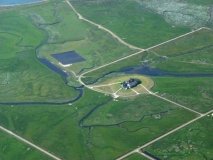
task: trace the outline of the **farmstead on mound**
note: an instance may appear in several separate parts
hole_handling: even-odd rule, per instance
[[[127,89],[133,88],[137,86],[137,85],[141,83],[141,81],[140,80],[132,79],[132,78],[128,81],[124,81],[126,82],[121,83],[122,88]]]

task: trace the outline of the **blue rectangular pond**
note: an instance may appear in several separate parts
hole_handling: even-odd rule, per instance
[[[70,52],[66,52],[55,54],[53,54],[52,57],[53,57],[57,60],[64,65],[71,64],[84,61],[86,60],[75,51],[68,51]]]

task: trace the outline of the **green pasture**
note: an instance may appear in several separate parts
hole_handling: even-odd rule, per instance
[[[165,58],[164,59],[160,58],[154,60],[149,63],[150,66],[156,68],[166,71],[170,73],[181,73],[196,74],[194,73],[201,74],[212,74],[213,68],[213,63],[212,65],[213,59],[213,47],[211,46],[212,47],[207,47],[203,49],[195,51],[190,51],[189,53],[177,55],[173,57]]]
[[[135,1],[124,0],[108,1],[83,1],[71,0],[71,2],[79,13],[84,17],[105,27],[113,32],[121,38],[126,42],[139,47],[146,48],[152,46],[170,39],[190,31],[190,29],[188,28],[174,27],[166,22],[162,16],[152,12],[145,8],[141,7],[139,3]]]
[[[90,150],[86,142],[88,134],[88,129],[80,128],[78,125],[79,120],[87,114],[95,105],[103,103],[111,97],[107,96],[101,95],[99,93],[93,92],[89,90],[85,90],[85,96],[79,101],[72,105],[53,105],[55,106],[47,105],[30,105],[6,106],[1,106],[0,109],[0,124],[5,127],[34,143],[64,160],[77,159],[90,159],[91,157]]]
[[[84,74],[81,79],[86,84],[100,83],[102,83],[105,81],[109,81],[117,77],[123,76],[127,76],[127,75],[131,77],[130,75],[124,73],[120,73],[119,71],[127,68],[136,67],[143,66],[141,65],[146,65],[156,59],[158,59],[158,56],[151,52],[145,51],[144,52],[138,53],[138,54],[128,58],[122,60],[104,67],[93,71],[88,73]],[[98,78],[98,82],[94,82],[97,80]]]
[[[119,71],[124,68],[133,67],[139,66],[144,63],[142,62],[147,55],[146,51],[126,59],[119,61],[115,63],[102,68],[96,70],[83,75],[82,80],[85,84],[95,83],[94,82],[101,77],[104,77],[100,79],[100,82],[107,81],[105,80],[111,79],[120,75],[125,75],[121,73],[117,73],[115,72]],[[114,72],[116,73],[113,73]]]
[[[162,119],[155,119],[149,115],[140,122],[125,122],[120,125],[108,127],[101,126],[93,127],[92,130],[90,137],[90,145],[95,156],[95,159],[102,159],[103,155],[104,155],[105,159],[114,159],[117,157],[122,155],[127,152],[132,150],[132,149],[144,144],[153,139],[179,125],[187,121],[185,118],[195,117],[193,116],[187,117],[188,113],[184,111],[177,110],[173,112],[165,113],[162,117]],[[115,152],[113,153],[117,152],[117,154],[110,155],[109,148]],[[180,115],[185,115],[185,117],[184,118]]]
[[[125,158],[124,160],[146,160],[148,159],[143,156],[137,153],[136,153],[134,154],[133,154]]]
[[[96,91],[106,92],[110,94],[111,92],[112,94],[112,88],[109,86],[105,86],[101,87],[94,87],[93,89]]]
[[[196,3],[185,1],[171,0],[173,1],[167,0],[163,0],[159,1],[161,2],[160,4],[158,0],[137,0],[138,4],[142,6],[147,9],[148,9],[155,13],[160,15],[165,19],[167,23],[171,24],[174,27],[189,27],[194,29],[199,28],[205,26],[208,21],[209,23],[209,21],[211,17],[211,6],[209,5],[201,5]]]
[[[199,50],[206,49],[212,47],[213,43],[212,41],[213,39],[213,34],[212,30],[206,29],[202,29],[186,36],[180,38],[167,43],[157,47],[156,47],[150,50],[155,53],[156,53],[161,56],[173,57],[175,56],[187,54],[192,53],[196,51],[201,51]]]
[[[173,128],[195,117],[195,115],[187,111],[154,97],[150,97],[139,99],[136,102],[132,101],[112,101],[107,104],[105,104],[111,97],[86,89],[85,90],[84,97],[79,101],[71,105],[62,105],[58,106],[44,105],[33,105],[5,106],[0,106],[0,117],[1,119],[0,124],[5,127],[38,145],[65,160],[74,159],[101,159],[105,156],[105,159],[113,159],[143,144]],[[91,111],[96,105],[102,105],[99,109],[95,110],[90,116],[93,117],[105,108],[104,113],[111,114],[111,110],[116,116],[116,122],[125,122],[120,126],[114,126],[110,127],[104,126],[91,126],[91,129],[79,127],[79,121]],[[106,121],[101,120],[99,124],[111,124],[114,122],[110,119]],[[83,124],[84,125],[89,122],[87,118]],[[144,119],[140,121],[144,114],[146,115]],[[132,120],[132,122],[128,122],[128,120]],[[92,122],[91,125],[96,123]],[[161,114],[160,112],[165,112]]]
[[[19,46],[16,46],[21,42],[21,38],[15,35],[13,35],[6,33],[3,32],[2,34],[0,31],[0,49],[1,47],[0,53],[0,57],[1,59],[5,59],[14,58],[16,54],[17,53],[22,51],[24,49]]]
[[[189,78],[179,77],[152,77],[155,83],[155,85],[151,90],[151,91],[156,92],[160,95],[169,99],[173,101],[183,105],[199,112],[204,113],[212,109],[213,109],[212,105],[213,99],[212,94],[213,96],[213,89],[212,82],[213,78],[211,77],[202,77],[198,78],[194,77]]]
[[[141,95],[140,98],[136,98],[133,100],[125,101],[127,100],[118,99],[114,101],[113,101],[106,105],[99,108],[90,116],[85,120],[84,125],[105,125],[116,124],[124,122],[126,122],[125,125],[132,124],[128,127],[134,127],[135,124],[142,125],[144,120],[146,121],[147,119],[147,122],[153,118],[155,114],[159,114],[161,119],[162,118],[164,114],[161,112],[167,112],[167,111],[172,114],[173,110],[179,110],[174,112],[183,112],[183,115],[185,111],[181,110],[178,109],[178,107],[174,105],[155,97],[150,95]],[[144,117],[146,119],[142,120],[140,120]],[[177,120],[179,116],[177,114]],[[152,121],[149,122],[152,123]],[[147,124],[146,122],[145,125]]]
[[[22,48],[30,47],[34,48],[36,47],[43,42],[46,36],[44,32],[40,30],[35,26],[31,23],[30,23],[28,19],[22,16],[15,11],[10,11],[6,12],[1,12],[0,15],[0,25],[1,23],[0,30],[1,34],[2,32],[8,35],[14,35],[14,38],[13,38],[11,37],[10,39],[13,43],[5,45],[8,47],[14,48],[15,47],[24,47]],[[20,39],[18,43],[16,39],[16,43],[14,43],[14,39],[15,37]]]
[[[103,94],[84,88],[83,98],[73,104],[57,105],[34,104],[6,105],[0,105],[0,125],[6,128],[64,160],[94,159],[95,160],[114,159],[150,141],[198,116],[173,104],[151,95],[141,95],[137,98],[131,98],[127,97],[114,99],[109,95]],[[72,88],[68,86],[65,79],[39,62],[36,56],[46,58],[60,67],[57,61],[52,58],[50,54],[75,50],[87,60],[85,62],[77,63],[65,69],[70,75],[82,73],[90,69],[113,61],[125,56],[138,52],[123,45],[106,32],[99,29],[84,21],[79,19],[67,3],[57,0],[51,0],[44,3],[0,9],[0,102],[10,103],[15,102],[63,102],[74,99],[79,93]],[[189,31],[189,28],[172,27],[159,15],[139,6],[135,1],[122,0],[112,1],[72,1],[73,4],[82,15],[91,20],[98,23],[111,30],[127,42],[140,47],[147,47],[175,37]],[[211,31],[203,30],[186,37],[126,59],[86,74],[82,78],[83,82],[89,84],[106,74],[109,74],[98,80],[97,84],[105,82],[110,83],[112,79],[121,76],[129,76],[115,72],[125,68],[146,65],[163,68],[164,62],[176,61],[180,64],[184,62],[191,63],[185,71],[205,71],[210,74],[212,61],[211,56],[213,35]],[[199,78],[150,77],[155,82],[152,91],[175,102],[203,113],[212,109],[212,77]],[[49,159],[39,152],[28,146],[0,131],[0,145],[2,149],[0,153],[0,159]],[[212,156],[210,132],[212,116],[210,114],[207,120],[196,122],[196,127],[200,127],[202,132],[197,133],[195,129],[189,131],[187,136],[193,136],[189,141],[184,137],[189,147],[184,148],[182,144],[184,156],[190,146],[195,153],[199,152]],[[75,76],[68,76],[68,85],[78,84]],[[206,63],[194,68],[190,70],[192,63]],[[203,154],[193,154],[188,156],[199,159]],[[149,86],[154,84],[142,80],[142,84]],[[197,148],[191,142],[198,137]],[[174,66],[166,64],[173,72]],[[136,159],[139,157],[134,155],[128,158]],[[201,67],[208,64],[208,68]],[[170,142],[175,139],[171,137]],[[185,134],[185,130],[181,135]]]
[[[0,159],[5,160],[39,160],[50,160],[53,159],[45,155],[39,151],[26,144],[15,138],[2,131],[0,131],[0,146],[1,150],[0,155]]]
[[[44,102],[62,102],[71,100],[78,96],[78,92],[73,89],[65,84],[65,82],[60,75],[50,70],[45,66],[39,63],[36,58],[34,54],[34,50],[31,49],[17,54],[15,59],[0,60],[0,71],[1,71],[0,75],[1,79],[0,86],[0,101],[3,102]]]
[[[209,115],[205,117],[174,133],[158,141],[144,149],[145,150],[154,155],[160,158],[165,160],[170,159],[180,159],[189,160],[200,159],[198,160],[212,159],[213,155],[212,143],[213,141],[211,134],[213,125],[212,120],[212,115]]]
[[[136,51],[129,48],[121,43],[106,32],[101,30],[85,21],[79,19],[75,13],[69,5],[65,2],[56,3],[50,3],[40,6],[38,6],[20,11],[21,14],[25,14],[25,16],[30,18],[33,22],[45,31],[48,36],[48,40],[38,49],[37,56],[46,58],[55,64],[61,67],[55,59],[50,55],[57,53],[65,52],[75,50],[83,57],[87,60],[84,62],[76,63],[71,66],[66,68],[67,71],[73,71],[77,74],[85,68],[90,68],[108,63],[122,57],[132,54]]]
[[[62,102],[70,100],[75,98],[79,93],[72,88],[67,86],[64,80],[59,75],[52,71],[42,64],[38,62],[37,58],[35,56],[35,52],[36,48],[43,42],[46,36],[43,31],[37,28],[26,18],[21,16],[16,12],[2,12],[0,15],[2,24],[0,30],[1,30],[0,37],[1,41],[0,45],[2,49],[1,48],[0,55],[0,78],[0,101],[3,102],[44,102]]]

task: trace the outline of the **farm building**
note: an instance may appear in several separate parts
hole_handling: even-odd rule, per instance
[[[133,88],[137,86],[137,85],[141,83],[141,81],[134,79],[131,78],[130,80],[125,82],[121,83],[122,88],[127,89]]]

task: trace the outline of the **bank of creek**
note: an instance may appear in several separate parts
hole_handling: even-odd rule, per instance
[[[79,100],[83,95],[83,90],[84,86],[74,87],[73,86],[71,87],[75,89],[75,90],[79,92],[78,96],[76,98],[69,101],[63,102],[57,102],[59,103],[55,102],[21,102],[7,103],[3,103],[1,102],[0,104],[5,105],[20,105],[35,104],[39,104],[56,105],[61,105],[66,104],[73,103]],[[47,60],[45,59],[38,58],[39,61],[48,67],[48,68],[57,73],[62,77],[66,84],[68,83],[67,80],[68,74],[60,69],[60,68],[57,67]]]

